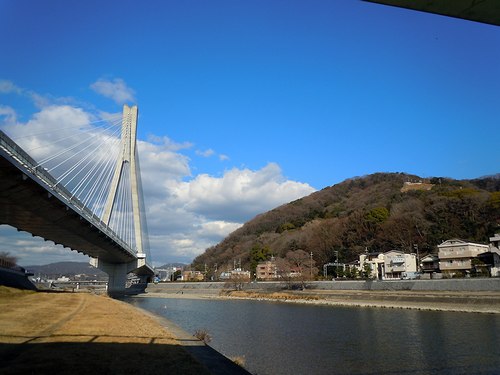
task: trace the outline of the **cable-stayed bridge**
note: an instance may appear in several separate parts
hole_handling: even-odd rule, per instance
[[[149,248],[136,139],[138,108],[124,105],[123,115],[93,122],[81,121],[74,127],[51,129],[42,129],[37,133],[26,136],[22,135],[14,140],[0,130],[0,224],[6,224],[85,254],[91,257],[91,264],[109,274],[109,293],[124,291],[128,273],[133,272],[146,282],[154,273]]]

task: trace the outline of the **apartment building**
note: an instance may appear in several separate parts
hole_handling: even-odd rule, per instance
[[[473,259],[477,259],[480,254],[489,252],[489,246],[487,245],[468,242],[458,239],[450,239],[437,246],[438,247],[439,267],[442,273],[452,276],[455,274],[465,274],[470,273],[474,266]]]
[[[409,254],[402,251],[396,250],[391,250],[383,254],[384,264],[384,274],[383,279],[399,279],[408,277],[412,277],[417,271],[417,263],[416,254],[413,253]]]
[[[272,260],[267,261],[258,263],[257,267],[256,268],[256,276],[258,280],[273,280],[277,278],[277,268],[276,263],[273,258]]]

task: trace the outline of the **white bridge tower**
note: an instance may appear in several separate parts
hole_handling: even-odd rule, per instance
[[[133,244],[128,244],[134,247],[137,253],[137,261],[125,264],[121,263],[116,264],[101,261],[98,259],[92,259],[91,264],[108,273],[109,277],[108,292],[118,292],[123,290],[125,286],[128,273],[136,270],[146,265],[146,255],[149,251],[148,242],[145,225],[144,210],[142,198],[142,190],[136,142],[138,110],[137,106],[132,106],[124,105],[122,122],[120,152],[118,156],[116,165],[103,213],[102,220],[106,225],[110,226],[112,215],[117,213],[113,212],[119,186],[123,179],[124,172],[127,168],[130,174],[130,184],[132,205],[133,229]],[[140,271],[135,273],[140,275]]]

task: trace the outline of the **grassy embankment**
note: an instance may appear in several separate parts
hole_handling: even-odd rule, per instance
[[[54,374],[119,374],[149,374],[156,373],[209,374],[208,370],[191,357],[183,348],[179,341],[153,317],[146,315],[128,304],[103,296],[92,295],[87,293],[46,293],[21,291],[0,286],[0,373],[5,374],[47,373]]]

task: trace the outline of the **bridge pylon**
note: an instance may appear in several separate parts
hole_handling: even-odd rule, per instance
[[[128,243],[137,251],[137,259],[133,262],[125,264],[104,262],[97,259],[91,259],[91,264],[109,274],[108,293],[121,292],[125,289],[128,273],[134,272],[142,279],[146,280],[151,275],[146,266],[146,255],[149,251],[148,246],[148,240],[145,226],[144,209],[142,198],[142,190],[137,148],[137,128],[138,110],[137,106],[124,105],[122,122],[120,151],[103,212],[102,221],[113,229],[111,223],[113,214],[119,214],[115,204],[120,184],[127,174],[130,184],[133,229],[130,238],[132,243]]]

